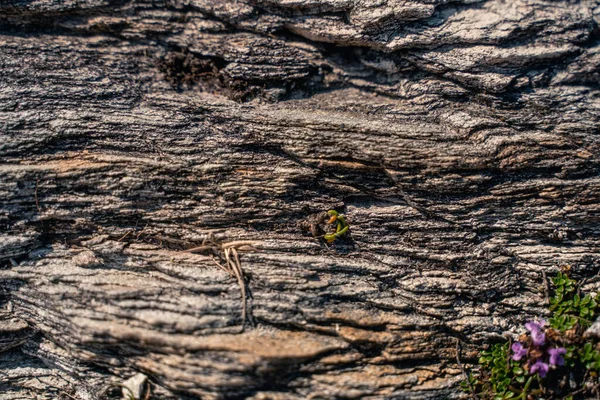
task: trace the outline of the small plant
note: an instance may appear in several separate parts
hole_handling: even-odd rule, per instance
[[[575,281],[565,272],[561,272],[552,280],[556,290],[550,302],[550,309],[554,313],[548,322],[542,320],[526,322],[525,327],[527,332],[519,336],[518,341],[493,344],[487,351],[482,351],[479,361],[481,368],[477,375],[470,374],[460,387],[474,398],[499,400],[566,399],[574,400],[593,393],[600,395],[600,383],[597,376],[600,371],[600,353],[598,345],[592,340],[584,338],[584,333],[599,313],[600,296],[581,295]]]
[[[599,294],[593,299],[589,294],[582,297],[576,291],[576,283],[565,273],[559,272],[557,276],[553,278],[553,282],[556,288],[554,297],[550,299],[550,310],[554,312],[554,316],[549,320],[552,327],[563,332],[573,328],[577,325],[583,328],[588,328],[592,323],[598,306]]]
[[[502,344],[496,344],[492,346],[490,350],[482,352],[482,355],[479,361],[482,366],[490,371],[488,379],[490,385],[487,389],[496,394],[495,398],[500,399],[509,399],[514,398],[516,390],[515,391],[514,382],[521,383],[525,381],[524,371],[514,360],[509,359],[509,342]]]
[[[343,216],[334,210],[329,210],[327,213],[331,216],[330,221],[329,219],[328,224],[332,224],[336,232],[325,234],[324,239],[329,243],[331,243],[348,232],[349,227]]]
[[[338,213],[336,210],[329,210],[329,211],[311,215],[302,221],[298,221],[297,224],[300,228],[311,233],[314,238],[323,238],[327,243],[331,243],[344,236],[347,236],[349,232],[349,226],[343,214]]]

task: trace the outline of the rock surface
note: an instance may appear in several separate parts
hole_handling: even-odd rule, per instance
[[[143,399],[145,395],[146,389],[147,376],[141,373],[139,373],[124,381],[122,389],[122,397],[126,400],[130,400],[132,396],[134,400],[138,400]]]
[[[140,372],[148,376],[152,397],[221,399],[456,398],[462,374],[456,360],[460,342],[462,363],[469,367],[483,344],[519,330],[523,321],[544,311],[545,277],[569,263],[577,277],[586,278],[586,290],[599,290],[600,238],[599,1],[284,0],[77,0],[8,0],[0,3],[0,369],[2,398],[117,398],[121,391],[109,388]],[[238,250],[247,293],[248,320],[243,322],[239,281],[223,269],[225,252],[214,248],[198,253],[185,252],[211,237],[218,243],[253,240],[254,251]],[[333,207],[347,216],[351,234],[329,246],[299,228],[303,221]]]

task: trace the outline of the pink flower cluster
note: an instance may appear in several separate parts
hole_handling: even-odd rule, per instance
[[[551,366],[561,366],[565,363],[563,357],[566,353],[566,349],[562,347],[550,348],[543,349],[546,343],[546,338],[544,329],[545,321],[535,322],[531,321],[525,324],[525,328],[529,331],[532,343],[531,349],[526,347],[520,342],[514,342],[511,348],[513,360],[518,361],[525,358],[529,365],[529,370],[530,374],[538,374],[542,379],[546,376]],[[542,357],[534,357],[530,351],[534,349],[542,350]],[[529,354],[531,359],[526,359]],[[534,354],[540,354],[539,351]]]

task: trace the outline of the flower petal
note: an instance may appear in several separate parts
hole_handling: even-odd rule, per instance
[[[552,348],[547,350],[547,352],[550,356],[549,359],[549,363],[552,365],[556,365],[560,366],[564,365],[564,359],[562,356],[566,354],[566,349],[561,347],[559,348]]]
[[[513,353],[512,358],[513,360],[518,361],[525,356],[526,356],[527,352],[527,348],[523,348],[525,347],[520,342],[516,342],[512,344],[511,349]]]
[[[544,378],[549,370],[549,365],[539,360],[531,366],[530,371],[531,374],[538,373],[538,375],[542,378]]]

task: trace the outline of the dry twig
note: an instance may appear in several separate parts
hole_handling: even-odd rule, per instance
[[[460,360],[460,358],[461,348],[460,341],[457,337],[456,342],[456,358],[457,364],[463,375],[465,380],[467,383],[469,387],[471,393],[473,397],[477,400],[479,400],[479,398],[475,392],[475,388],[472,385],[467,374],[465,369]]]
[[[589,388],[584,385],[583,387],[568,394],[560,399],[561,400],[565,400],[574,396],[578,394],[583,393],[587,391],[594,392],[594,391],[598,391],[600,387],[600,385],[597,385],[591,388]]]
[[[146,394],[144,398],[144,400],[149,400],[151,395],[151,388],[149,380],[147,383],[147,389]]]
[[[117,240],[117,242],[120,242],[129,235],[133,233],[133,231],[132,230],[128,230],[124,235]]]
[[[218,241],[211,235],[204,239],[201,245],[185,251],[193,253],[211,252],[211,258],[219,268],[230,274],[231,277],[235,277],[240,288],[242,300],[242,319],[244,325],[247,315],[246,290],[243,271],[239,257],[238,251],[254,251],[258,250],[252,246],[259,242],[242,240],[222,243]],[[224,265],[217,261],[217,258],[224,259]]]
[[[61,394],[66,396],[72,399],[77,400],[78,400],[77,398],[70,394],[62,390],[60,392]]]

